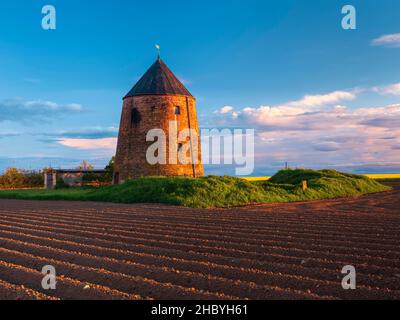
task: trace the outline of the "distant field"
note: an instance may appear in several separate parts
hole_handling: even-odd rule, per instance
[[[368,174],[364,176],[366,176],[372,179],[400,179],[400,174]]]
[[[400,174],[366,174],[362,175],[372,179],[377,179],[381,180],[390,179],[400,179]],[[245,180],[250,181],[266,181],[270,179],[272,177],[268,176],[264,176],[262,177],[248,177],[244,178]]]
[[[250,181],[266,181],[270,179],[272,177],[268,176],[263,176],[265,177],[248,177],[244,178],[245,180]]]

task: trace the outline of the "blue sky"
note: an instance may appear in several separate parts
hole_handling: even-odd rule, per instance
[[[113,145],[118,127],[123,97],[156,58],[155,43],[161,44],[162,58],[197,98],[200,123],[201,127],[217,127],[230,126],[257,129],[256,174],[271,174],[287,160],[294,166],[325,167],[335,166],[351,171],[400,171],[400,58],[400,2],[396,0],[328,1],[307,0],[289,1],[150,1],[62,1],[17,0],[0,3],[0,170],[11,165],[39,168],[43,166],[71,166],[86,158],[101,167],[113,153]],[[54,5],[57,11],[57,30],[50,31],[41,29],[41,8],[48,3]],[[350,3],[357,9],[357,30],[342,30],[341,7]],[[224,172],[226,168],[209,168],[209,173]]]

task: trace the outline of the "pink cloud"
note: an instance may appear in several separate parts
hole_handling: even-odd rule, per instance
[[[371,44],[375,46],[380,46],[399,47],[400,45],[400,33],[396,33],[398,34],[391,34],[383,35],[373,40],[372,40]]]
[[[319,164],[323,166],[377,163],[400,163],[400,104],[367,108],[350,109],[340,104],[344,100],[352,100],[356,97],[356,93],[337,91],[331,94],[310,96],[306,96],[300,100],[287,103],[282,105],[272,106],[249,107],[238,110],[232,109],[231,113],[235,112],[239,114],[236,120],[228,112],[222,116],[229,119],[225,122],[233,126],[250,127],[257,129],[258,139],[256,147],[257,158],[264,163],[281,162],[287,161],[307,166]]]
[[[342,91],[335,91],[330,93],[318,95],[305,95],[302,99],[295,101],[290,102],[285,105],[289,107],[314,108],[322,106],[327,105],[339,103],[340,101],[353,100],[356,98],[356,94],[354,92]]]
[[[117,138],[113,138],[91,139],[79,139],[65,138],[67,139],[62,139],[58,141],[58,143],[64,146],[77,149],[86,150],[94,150],[98,149],[109,150],[116,150]]]
[[[377,87],[372,88],[373,91],[385,95],[391,95],[400,96],[400,83],[390,85]]]

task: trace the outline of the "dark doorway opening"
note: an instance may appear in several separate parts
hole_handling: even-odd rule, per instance
[[[46,176],[46,181],[47,179],[46,184],[47,188],[49,189],[53,188],[53,173],[47,173]]]
[[[131,112],[131,126],[133,127],[137,127],[141,121],[141,115],[137,108],[133,108]]]
[[[114,173],[114,184],[116,184],[116,185],[120,183],[120,181],[119,172],[115,172],[117,173]]]

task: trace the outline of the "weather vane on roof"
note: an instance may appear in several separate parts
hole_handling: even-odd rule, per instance
[[[161,48],[159,44],[156,44],[155,46],[158,51],[158,58],[160,58],[160,48]]]

